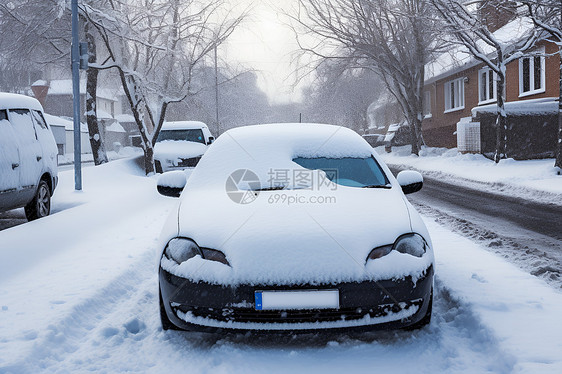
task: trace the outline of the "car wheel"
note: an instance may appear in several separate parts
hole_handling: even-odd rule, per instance
[[[430,324],[432,312],[433,291],[433,289],[432,289],[430,294],[430,298],[428,306],[426,313],[422,319],[416,323],[412,325],[407,327],[406,330],[415,330],[423,328],[425,326]]]
[[[30,221],[50,215],[51,193],[48,185],[45,180],[41,180],[39,184],[35,195],[33,199],[29,204],[25,206],[25,213],[28,220]]]
[[[159,292],[159,300],[160,316],[162,328],[164,330],[181,330],[173,324],[169,319],[167,316],[160,290]]]

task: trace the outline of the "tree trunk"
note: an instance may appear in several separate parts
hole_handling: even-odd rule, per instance
[[[554,164],[555,167],[558,167],[558,174],[560,174],[562,167],[562,46],[559,50],[560,56],[560,78],[558,82],[559,86],[558,109],[558,138],[556,141],[556,160]]]
[[[507,157],[507,117],[505,109],[505,72],[503,71],[497,75],[497,109],[496,132],[496,148],[494,158],[494,160],[497,164],[502,159]]]
[[[100,133],[97,117],[97,107],[96,109],[97,94],[98,70],[93,68],[88,68],[87,72],[86,95],[86,116],[90,143],[95,165],[99,165],[108,162],[103,138]],[[96,46],[94,37],[89,30],[88,24],[86,21],[85,26],[86,39],[88,44],[89,63],[96,63]]]

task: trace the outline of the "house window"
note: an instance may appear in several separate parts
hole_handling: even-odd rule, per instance
[[[431,93],[430,91],[426,91],[424,92],[423,101],[423,113],[424,117],[431,117]]]
[[[538,51],[538,53],[544,55],[525,57],[519,59],[519,80],[520,96],[525,96],[545,92],[545,65],[544,48]]]
[[[488,68],[484,68],[479,71],[479,104],[483,104],[496,101],[497,99],[496,93],[497,91],[497,74]]]
[[[445,83],[444,87],[445,99],[445,112],[459,110],[464,108],[464,78],[459,78]]]

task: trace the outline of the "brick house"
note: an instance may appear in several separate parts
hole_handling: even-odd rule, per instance
[[[435,61],[426,66],[426,77],[424,91],[424,119],[422,125],[424,140],[428,146],[453,148],[457,146],[457,123],[477,121],[474,114],[479,112],[479,108],[496,103],[495,74],[482,63],[462,51],[462,46],[455,49],[438,57]],[[506,103],[510,103],[525,102],[531,109],[537,98],[543,102],[549,98],[553,101],[559,97],[559,68],[560,60],[558,46],[548,41],[539,41],[531,52],[538,52],[537,55],[523,57],[508,64],[506,68]],[[488,26],[500,40],[515,40],[523,36],[532,26],[531,21],[520,16],[513,10],[502,17],[496,13],[487,18]],[[524,128],[519,126],[516,131],[528,131]]]

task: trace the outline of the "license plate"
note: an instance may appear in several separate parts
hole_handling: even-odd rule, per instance
[[[292,291],[255,291],[255,310],[274,310],[307,309],[339,309],[339,290],[294,290]]]

